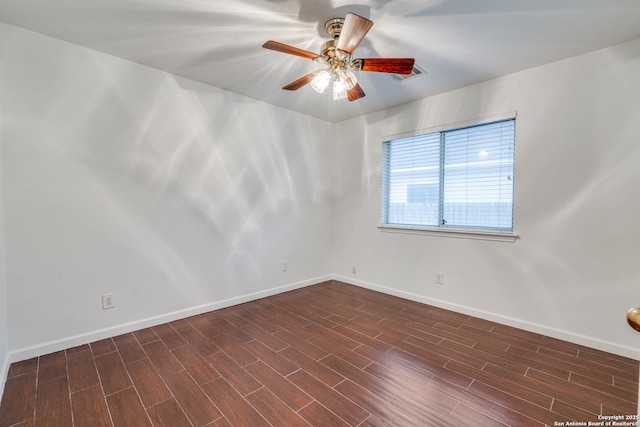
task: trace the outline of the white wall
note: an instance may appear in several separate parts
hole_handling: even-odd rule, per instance
[[[8,372],[9,362],[8,342],[7,313],[6,293],[7,293],[5,268],[6,264],[4,245],[4,211],[3,184],[2,141],[2,132],[0,132],[0,401],[4,390],[5,380]],[[0,60],[0,130],[3,126],[3,106],[1,101],[2,97],[3,79],[2,81],[3,69],[3,61]],[[0,55],[1,57],[4,45],[4,36],[0,28]]]
[[[337,144],[333,164],[338,188],[334,220],[334,275],[343,280],[385,291],[640,359],[640,335],[626,325],[626,310],[640,304],[640,107],[640,40],[536,68],[339,124],[336,130],[347,143]],[[376,228],[380,220],[380,186],[381,142],[391,135],[509,112],[516,111],[515,230],[521,237],[514,243],[496,242],[382,232]],[[445,285],[434,284],[436,270],[444,273]],[[351,265],[357,265],[357,275],[352,274]],[[428,85],[429,74],[421,77]]]
[[[16,360],[104,336],[321,281],[331,277],[331,210],[330,179],[325,176],[331,160],[331,124],[18,28],[2,24],[4,81],[12,84],[3,86],[3,157],[9,348]],[[102,311],[101,294],[115,292],[116,309]],[[282,272],[281,261],[288,260],[288,272]]]
[[[640,154],[637,101],[640,97],[640,40],[556,63],[334,125],[1,23],[2,53],[2,167],[4,187],[6,282],[0,282],[0,304],[7,303],[8,349],[16,360],[93,339],[333,277],[640,359],[640,337],[626,325],[625,310],[640,303],[638,291],[640,238],[637,216]],[[390,135],[512,111],[517,110],[515,228],[521,239],[508,243],[379,232],[381,141]],[[103,312],[99,295],[114,291],[117,308]],[[435,271],[444,271],[445,285],[434,285]],[[289,272],[281,272],[282,261],[287,259]],[[326,173],[333,171],[333,190]],[[0,352],[3,327],[0,315]]]

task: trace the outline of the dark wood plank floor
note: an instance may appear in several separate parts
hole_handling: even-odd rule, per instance
[[[505,326],[336,282],[328,282],[271,297],[12,364],[0,408],[0,426],[137,426],[364,426],[552,426],[569,421],[598,421],[598,415],[631,415],[637,412],[639,362]]]

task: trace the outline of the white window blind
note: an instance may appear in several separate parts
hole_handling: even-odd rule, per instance
[[[398,225],[474,229],[513,230],[514,158],[515,118],[495,122],[383,142],[383,165],[382,223],[389,225]]]

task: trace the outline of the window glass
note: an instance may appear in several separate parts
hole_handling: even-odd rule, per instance
[[[515,118],[490,123],[388,141],[383,144],[383,174],[382,224],[395,225],[513,230],[514,159]]]

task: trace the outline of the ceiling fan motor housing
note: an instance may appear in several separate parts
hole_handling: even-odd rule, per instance
[[[325,28],[327,32],[333,39],[337,39],[341,32],[344,22],[344,18],[333,18],[328,20],[325,24]]]
[[[351,54],[336,49],[336,45],[342,30],[345,19],[341,18],[333,18],[326,21],[325,26],[326,31],[332,38],[321,45],[320,55],[323,56],[332,66],[332,68],[339,68],[346,69],[350,64]]]

